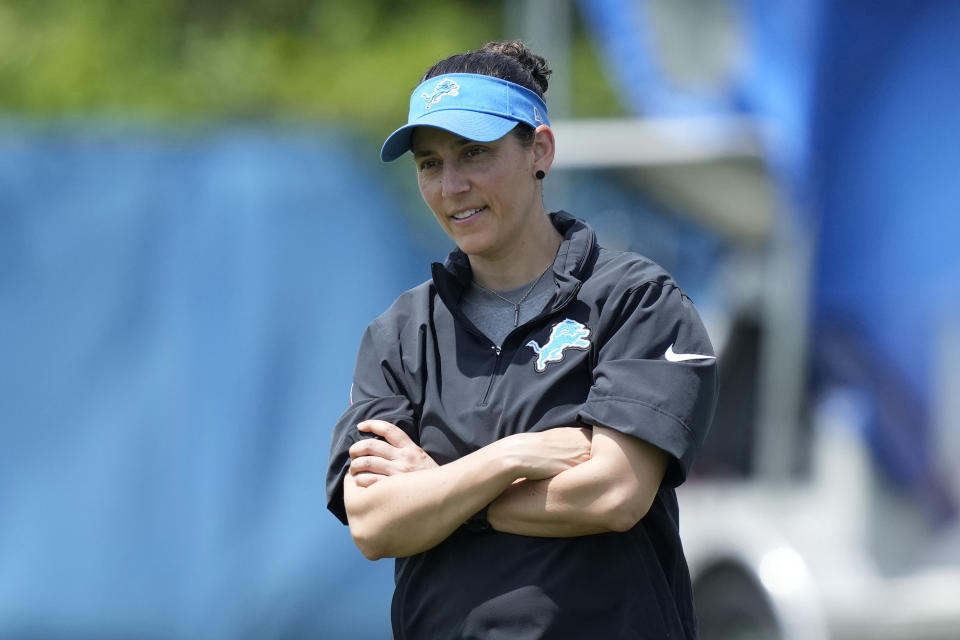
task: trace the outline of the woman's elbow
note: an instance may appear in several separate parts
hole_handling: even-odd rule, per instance
[[[609,530],[621,533],[628,531],[634,527],[645,517],[651,506],[656,492],[637,491],[635,492],[624,492],[611,501],[609,508],[605,512],[606,525]]]
[[[372,521],[371,516],[374,512],[376,506],[368,500],[369,494],[351,482],[348,486],[345,482],[344,493],[344,504],[350,533],[354,543],[364,556],[370,560],[377,560],[385,557],[382,538],[382,528]]]
[[[361,523],[357,523],[350,521],[350,533],[355,545],[368,560],[374,561],[386,557],[381,541],[368,528],[364,528]]]
[[[627,506],[625,506],[608,514],[606,526],[610,531],[621,533],[627,532],[635,526],[644,517],[645,513]]]
[[[372,561],[376,561],[388,557],[385,553],[380,552],[377,548],[369,545],[363,544],[354,540],[357,546],[366,559]]]
[[[369,505],[356,500],[347,500],[345,506],[349,530],[354,543],[366,558],[373,561],[385,557],[382,536],[382,528],[378,527],[371,521]]]

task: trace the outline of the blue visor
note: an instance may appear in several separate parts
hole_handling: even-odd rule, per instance
[[[549,125],[546,105],[536,93],[515,83],[485,75],[463,73],[442,75],[426,80],[414,90],[410,100],[408,123],[391,134],[384,143],[380,153],[382,161],[393,161],[411,149],[412,132],[416,127],[425,126],[440,128],[474,141],[487,142],[501,138],[521,121],[535,128],[542,124]]]

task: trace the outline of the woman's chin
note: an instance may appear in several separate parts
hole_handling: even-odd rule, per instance
[[[471,234],[471,237],[464,237],[456,238],[455,241],[459,249],[464,253],[470,256],[482,256],[488,253],[493,249],[494,243],[489,237],[475,237],[480,234]]]

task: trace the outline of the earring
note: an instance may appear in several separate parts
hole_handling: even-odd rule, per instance
[[[546,175],[544,171],[542,170],[537,170],[535,174],[536,179],[540,180],[544,179]]]

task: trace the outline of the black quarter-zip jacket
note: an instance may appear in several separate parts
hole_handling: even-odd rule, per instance
[[[457,304],[472,276],[465,254],[455,250],[443,264],[433,264],[432,279],[406,292],[365,330],[358,356],[349,406],[334,429],[327,481],[328,508],[346,524],[342,482],[349,466],[348,447],[364,436],[355,426],[364,419],[383,419],[402,427],[438,464],[444,464],[511,434],[574,425],[602,425],[647,441],[671,455],[665,479],[647,515],[631,531],[567,538],[545,538],[459,529],[432,550],[396,561],[396,588],[392,609],[394,638],[696,638],[696,630],[689,575],[680,542],[675,487],[684,480],[709,427],[717,396],[716,362],[708,336],[692,304],[669,275],[655,263],[635,253],[609,251],[599,246],[588,224],[559,211],[550,218],[564,238],[552,268],[558,290],[541,314],[513,330],[498,348],[467,319]]]

